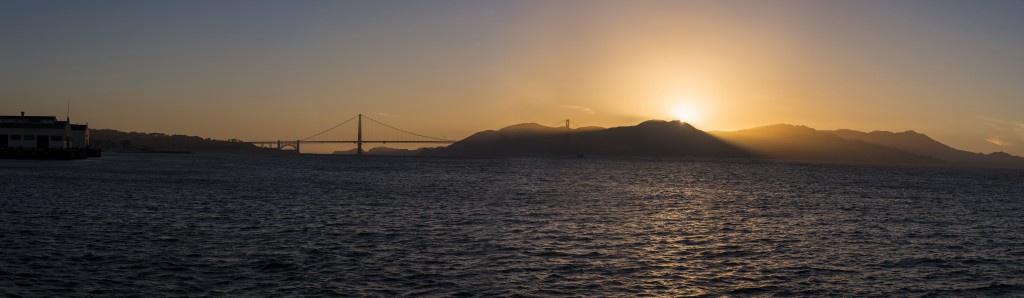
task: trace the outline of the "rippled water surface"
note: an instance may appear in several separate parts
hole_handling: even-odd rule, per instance
[[[1024,295],[1024,171],[894,167],[674,159],[530,158],[488,159],[361,158],[330,156],[158,155],[135,154],[68,162],[0,160],[0,296],[175,296],[219,295],[242,296],[342,295],[573,296],[702,295],[863,296],[1019,296]]]

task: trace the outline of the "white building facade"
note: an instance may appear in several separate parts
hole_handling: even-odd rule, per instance
[[[60,149],[83,148],[88,147],[88,127],[84,125],[74,125],[66,121],[61,121],[53,116],[24,116],[23,112],[21,116],[0,116],[0,150],[5,148],[36,149]]]

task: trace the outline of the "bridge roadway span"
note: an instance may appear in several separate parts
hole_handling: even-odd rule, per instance
[[[260,147],[284,150],[289,147],[298,152],[302,143],[333,144],[348,143],[357,144],[357,154],[361,155],[364,152],[362,148],[364,143],[376,143],[385,144],[389,143],[402,144],[418,143],[433,144],[447,144],[456,142],[456,141],[422,135],[397,128],[360,114],[357,115],[331,128],[307,138],[293,141],[257,141],[247,142]],[[384,140],[379,136],[374,136],[369,140],[364,139],[364,130],[363,119],[365,118],[373,123],[377,126],[369,130],[371,131],[385,135]],[[354,141],[351,135],[343,136],[331,135],[332,132],[338,132],[343,133],[347,132],[341,127],[358,118],[356,123]]]

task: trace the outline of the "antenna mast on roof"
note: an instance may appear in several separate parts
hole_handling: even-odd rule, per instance
[[[64,148],[69,148],[72,146],[71,133],[70,134],[71,125],[69,116],[70,114],[70,99],[67,100],[66,117],[65,131],[64,142]]]

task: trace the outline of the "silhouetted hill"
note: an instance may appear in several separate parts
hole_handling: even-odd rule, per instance
[[[107,150],[139,150],[208,152],[231,153],[266,152],[280,152],[279,150],[273,149],[260,148],[254,145],[236,140],[217,140],[195,136],[177,135],[169,135],[157,133],[124,132],[108,129],[90,129],[90,146]]]
[[[429,155],[460,156],[489,156],[512,155],[561,154],[570,154],[565,137],[567,128],[559,128],[549,127],[534,123],[524,123],[506,127],[496,131],[490,130],[478,132],[460,141],[445,147],[425,150],[422,154]]]
[[[843,138],[871,143],[895,148],[920,155],[933,157],[955,165],[993,167],[1011,167],[1020,168],[1024,167],[1024,158],[1015,156],[1001,152],[986,154],[970,152],[953,148],[931,138],[926,135],[911,131],[897,133],[885,131],[875,131],[868,133],[852,130],[843,129],[830,132]]]
[[[616,127],[598,131],[580,133],[580,144],[588,150],[587,154],[610,155],[672,156],[740,157],[751,157],[749,153],[737,147],[722,141],[688,124],[677,121],[669,121],[649,120],[634,126]]]
[[[770,159],[813,161],[868,163],[909,163],[913,164],[934,163],[941,163],[937,160],[908,153],[890,147],[854,140],[845,139],[830,133],[820,131],[804,126],[779,124],[728,132],[713,132],[712,134],[730,143],[737,145],[762,157]]]
[[[534,123],[518,124],[495,131],[491,130],[480,132],[447,147],[424,150],[425,155],[474,156],[528,155],[592,155],[682,156],[749,157],[746,152],[721,141],[685,123],[652,120],[633,126],[609,128],[589,127],[574,129],[559,127],[548,127]]]
[[[371,155],[403,155],[407,156],[416,155],[420,155],[423,148],[417,149],[403,149],[384,147],[376,147],[365,151],[364,154]],[[333,154],[350,155],[356,155],[356,147],[351,149],[342,151],[334,151]]]
[[[686,123],[651,120],[632,126],[607,128],[591,127],[576,129],[543,126],[535,123],[517,124],[500,129],[479,132],[447,147],[420,150],[423,155],[460,156],[553,155],[606,155],[728,157],[837,162],[878,163],[942,164],[995,167],[1024,167],[1024,159],[1001,152],[986,155],[954,149],[924,135],[911,131],[901,133],[881,132],[865,133],[851,130],[821,131],[804,126],[780,124],[729,132],[704,132]]]
[[[355,155],[357,150],[356,148],[351,148],[353,149],[345,150],[334,151],[332,154],[343,155]]]
[[[892,148],[866,142],[841,138],[829,132],[819,131],[808,127],[783,124],[778,124],[749,129],[730,132],[711,132],[714,136],[765,158],[791,160],[805,160],[843,162],[883,163],[942,163],[937,159],[931,158]]]

